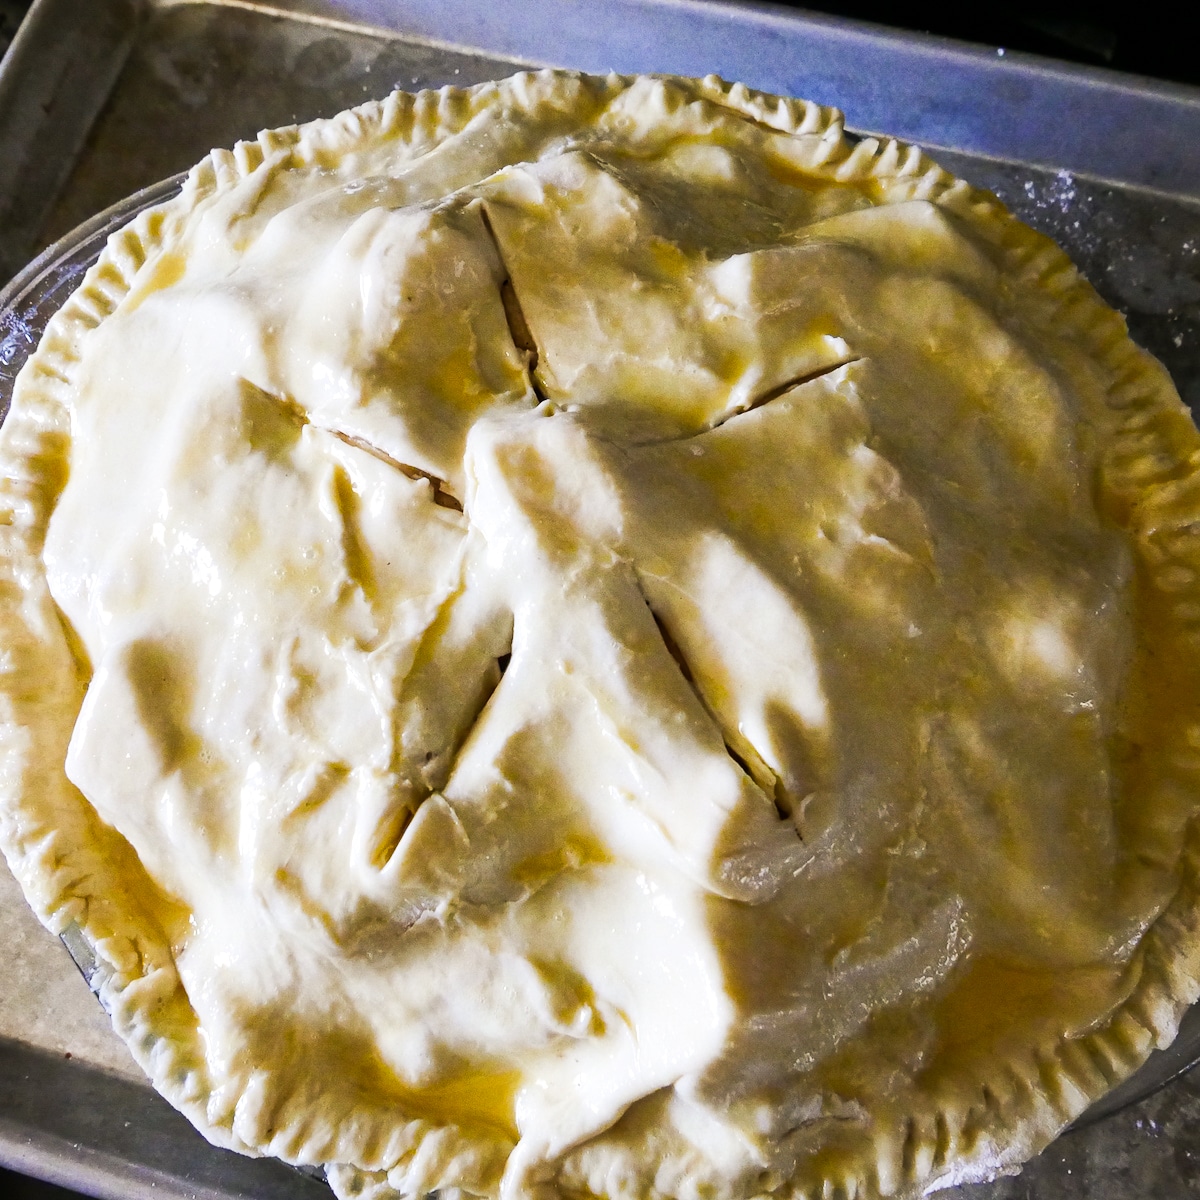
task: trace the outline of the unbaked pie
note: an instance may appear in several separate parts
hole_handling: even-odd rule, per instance
[[[908,146],[845,137],[837,112],[720,82],[541,72],[475,88],[403,95],[214,154],[191,173],[181,195],[116,235],[22,372],[4,433],[0,840],[32,904],[53,931],[78,926],[105,967],[104,1002],[152,1082],[215,1143],[323,1167],[343,1196],[897,1197],[1012,1170],[1173,1031],[1198,982],[1195,818],[1200,800],[1200,437],[1166,377],[1052,244]]]

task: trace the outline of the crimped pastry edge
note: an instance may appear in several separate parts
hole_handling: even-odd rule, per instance
[[[180,195],[115,233],[79,288],[55,316],[18,379],[0,445],[0,843],[37,916],[56,934],[75,923],[93,945],[106,977],[101,996],[116,1028],[159,1090],[214,1142],[247,1153],[329,1164],[341,1190],[418,1191],[437,1186],[436,1168],[468,1135],[424,1121],[399,1122],[391,1110],[313,1121],[314,1096],[304,1092],[279,1102],[276,1134],[260,1146],[240,1137],[236,1112],[256,1083],[251,1074],[215,1099],[195,1017],[174,967],[168,935],[107,859],[119,841],[65,777],[61,765],[86,680],[45,582],[39,556],[49,517],[65,478],[64,459],[70,436],[66,400],[85,336],[115,310],[144,266],[199,206],[257,172],[323,165],[383,141],[422,155],[498,106],[532,117],[616,98],[636,80],[545,71],[468,88],[394,94],[324,120],[263,133],[231,150],[216,150],[191,171]],[[1127,511],[1125,522],[1150,585],[1165,597],[1183,654],[1200,661],[1200,437],[1163,368],[1129,340],[1123,319],[1104,304],[1057,246],[1012,217],[994,197],[950,176],[916,148],[893,140],[848,140],[837,110],[757,92],[710,76],[702,80],[658,79],[653,86],[664,113],[696,100],[711,102],[772,131],[803,138],[805,170],[838,183],[875,182],[888,203],[923,198],[956,214],[993,245],[1007,277],[1050,300],[1052,329],[1078,343],[1109,376],[1108,403],[1123,418],[1106,458],[1106,486]],[[881,1131],[871,1154],[826,1179],[784,1182],[770,1194],[837,1199],[908,1195],[1016,1169],[1086,1107],[1174,1037],[1182,1011],[1200,996],[1200,830],[1193,818],[1185,835],[1176,893],[1141,941],[1139,979],[1103,1027],[1030,1050],[1007,1064],[1007,1077],[982,1083],[973,1101],[950,1098]],[[1200,795],[1200,721],[1184,725],[1173,769]]]

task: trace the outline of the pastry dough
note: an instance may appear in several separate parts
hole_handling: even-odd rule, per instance
[[[214,154],[193,170],[180,196],[116,235],[22,372],[4,434],[0,841],[32,904],[52,930],[78,925],[105,966],[104,1003],[155,1085],[215,1143],[324,1167],[340,1197],[425,1194],[645,1197],[904,1196],[1013,1169],[1173,1031],[1198,988],[1195,824],[1200,743],[1197,433],[1167,378],[1051,244],[908,146],[846,138],[837,112],[719,82],[541,73],[474,88],[403,95]]]

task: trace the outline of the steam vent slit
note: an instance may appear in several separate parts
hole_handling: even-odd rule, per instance
[[[647,604],[659,633],[670,655],[679,667],[684,678],[707,709],[708,705],[700,694],[696,684],[694,675],[678,644],[662,618],[647,601]]]
[[[509,649],[497,657],[486,671],[474,705],[470,709],[462,731],[447,750],[445,757],[446,767],[440,786],[452,777],[462,754],[482,720],[501,683],[511,659],[511,643]]]
[[[479,703],[454,747],[446,758],[448,765],[445,775],[446,780],[453,775],[464,750],[470,742],[476,729],[480,726],[492,698],[499,689],[500,684],[513,653],[509,649],[509,653],[500,655],[492,671],[488,672],[488,680],[481,693]]]
[[[473,735],[498,688],[511,659],[511,642],[507,651],[486,663],[476,695],[461,715],[462,727],[450,733],[442,749],[427,748],[416,768],[408,777],[422,782],[402,785],[404,794],[401,803],[397,803],[380,822],[371,859],[373,865],[382,870],[395,854],[408,827],[421,805],[432,795],[442,789],[453,774],[464,749]],[[428,770],[433,765],[433,771],[427,774],[422,769]]]
[[[781,819],[790,819],[791,810],[783,800],[781,782],[773,771],[744,738],[731,734],[712,705],[707,701],[681,648],[664,620],[651,604],[643,591],[643,597],[665,646],[695,696],[721,734],[726,752],[742,772],[770,797]]]
[[[797,388],[830,374],[846,366],[862,360],[857,356],[850,356],[818,369],[792,378],[765,391],[754,397],[746,404],[732,412],[721,417],[710,426],[710,430],[717,428],[734,418],[761,407]]]
[[[378,832],[376,845],[371,855],[371,864],[378,870],[384,870],[395,854],[404,835],[415,813],[415,807],[405,804],[396,807],[383,821]]]
[[[438,505],[459,512],[463,511],[463,504],[450,490],[447,482],[432,474],[414,466],[400,462],[378,447],[364,439],[333,428],[319,427],[345,444],[361,450],[413,480],[424,479],[431,483],[433,491],[433,502]]]
[[[525,358],[531,387],[539,402],[547,399],[535,372],[540,360],[540,352],[525,315],[510,274],[504,260],[501,248],[486,207],[481,205],[481,215],[484,226],[492,242],[503,272],[503,278],[500,284],[500,295],[505,318],[511,338],[516,348]]]

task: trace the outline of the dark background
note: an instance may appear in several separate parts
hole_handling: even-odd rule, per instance
[[[1194,8],[1191,0],[1170,7],[1159,0],[1128,0],[1124,5],[1052,3],[990,6],[977,0],[968,0],[955,9],[941,3],[922,3],[899,0],[838,0],[801,4],[781,0],[790,7],[845,17],[1073,62],[1200,86],[1200,46],[1192,30],[1194,19],[1186,24],[1178,12]],[[75,1200],[72,1192],[0,1169],[0,1195],[6,1200]],[[0,0],[0,55],[8,48],[30,0]]]
[[[38,1180],[30,1179],[0,1168],[0,1194],[7,1200],[80,1200],[79,1194]]]
[[[1158,0],[1128,0],[1123,4],[1089,3],[989,4],[984,0],[952,0],[948,3],[920,3],[909,0],[833,0],[802,4],[781,0],[785,5],[998,47],[1179,82],[1200,84],[1200,55],[1194,29],[1198,25],[1196,0],[1182,0],[1173,6]]]
[[[13,35],[21,17],[28,6],[28,0],[0,0],[0,55],[2,55]]]
[[[1059,2],[991,5],[979,0],[960,0],[959,5],[911,0],[821,0],[803,4],[788,0],[774,0],[785,5],[973,42],[1180,82],[1200,84],[1200,59],[1193,27],[1197,22],[1195,0],[1181,0],[1170,6],[1163,0],[1126,0],[1125,4]],[[0,54],[6,48],[30,0],[0,0]],[[1192,12],[1190,21],[1178,14]]]

